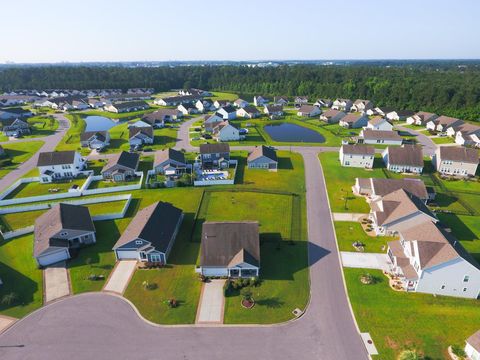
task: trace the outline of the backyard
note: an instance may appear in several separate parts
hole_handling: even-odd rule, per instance
[[[20,184],[17,188],[8,195],[5,199],[21,198],[35,196],[49,195],[68,192],[69,189],[76,185],[80,188],[87,179],[83,177],[63,182],[47,183],[41,183],[37,181],[25,183]]]
[[[387,243],[396,239],[395,237],[383,236],[373,237],[367,235],[358,222],[352,222],[336,221],[334,223],[339,250],[353,252],[357,250],[352,245],[355,241],[364,244],[364,252],[373,253],[386,253]]]
[[[5,151],[7,156],[4,158],[0,158],[0,178],[1,178],[11,171],[17,168],[21,164],[29,159],[43,146],[44,142],[40,141],[16,142],[13,141],[10,143],[2,145]]]

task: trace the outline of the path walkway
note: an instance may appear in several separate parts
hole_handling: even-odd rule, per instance
[[[44,269],[43,273],[44,281],[44,303],[48,303],[63,297],[70,295],[70,284],[65,262],[61,262],[59,263],[50,265]]]
[[[226,280],[212,280],[209,282],[203,283],[201,296],[198,307],[196,323],[202,324],[209,323],[214,323],[219,324],[223,323],[224,307],[225,301],[223,288]]]
[[[137,264],[137,260],[123,260],[117,262],[107,281],[106,285],[104,287],[104,291],[108,291],[120,294],[123,294],[127,287],[129,282],[135,271]]]
[[[335,221],[348,221],[355,222],[359,221],[359,219],[363,217],[368,216],[368,214],[360,213],[332,213],[333,219]]]
[[[44,141],[44,145],[39,149],[39,151],[26,161],[0,179],[0,191],[2,191],[6,188],[12,184],[19,178],[23,176],[37,166],[38,155],[40,152],[44,152],[53,151],[64,136],[66,132],[70,126],[69,120],[62,114],[56,114],[52,116],[54,116],[57,120],[59,122],[59,126],[56,132],[52,135],[36,139],[28,139],[28,141],[39,140]]]
[[[373,253],[351,252],[343,252],[342,250],[341,254],[342,262],[344,267],[374,269],[382,270],[386,271],[390,271],[392,266],[387,254],[381,253]]]

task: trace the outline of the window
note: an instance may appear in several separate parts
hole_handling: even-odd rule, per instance
[[[467,288],[463,288],[463,292],[466,292],[467,290]]]
[[[60,236],[67,236],[68,234],[68,232],[62,232],[61,231]]]
[[[468,282],[469,280],[469,275],[465,275],[463,281],[464,282]]]
[[[137,245],[142,245],[143,243],[143,241],[141,240],[136,240],[135,243]]]
[[[441,288],[441,290],[445,289],[445,285],[442,285]]]

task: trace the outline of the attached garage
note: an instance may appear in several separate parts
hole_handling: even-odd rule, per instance
[[[70,258],[70,256],[68,248],[63,248],[55,251],[44,254],[42,254],[36,257],[37,261],[40,266],[46,266],[62,261],[66,260]]]
[[[135,250],[116,250],[116,256],[118,260],[122,260],[131,259],[137,260],[139,256],[139,253]]]

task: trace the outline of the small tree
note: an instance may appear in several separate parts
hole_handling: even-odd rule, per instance
[[[463,359],[468,355],[466,353],[462,346],[458,345],[459,344],[455,344],[451,346],[451,350],[453,354],[457,356],[458,358]]]
[[[424,360],[424,357],[418,353],[417,352],[416,350],[405,350],[398,356],[398,360]]]
[[[244,300],[249,302],[253,301],[252,300],[253,295],[251,289],[247,287],[246,287],[241,290],[241,295],[243,299]]]

